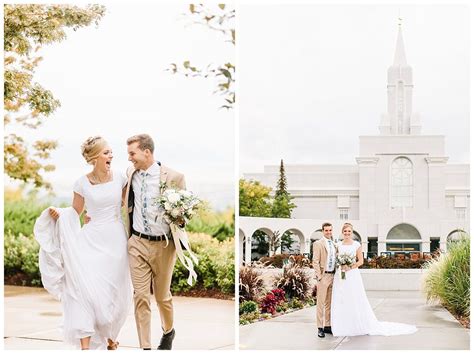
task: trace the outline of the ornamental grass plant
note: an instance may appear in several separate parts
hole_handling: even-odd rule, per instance
[[[259,271],[255,267],[245,266],[241,266],[239,272],[239,300],[241,303],[245,301],[258,301],[260,297],[263,293],[265,289],[264,286],[264,282]]]
[[[308,296],[310,291],[312,290],[309,276],[305,270],[305,269],[299,266],[295,263],[291,263],[284,267],[282,275],[277,275],[274,279],[273,286],[280,289],[284,290],[284,291],[288,299],[296,298],[301,300],[305,300]]]
[[[428,301],[438,301],[452,313],[459,316],[470,317],[470,241],[469,237],[465,237],[457,241],[449,243],[447,252],[428,262],[425,266],[427,270],[423,282],[423,290]]]

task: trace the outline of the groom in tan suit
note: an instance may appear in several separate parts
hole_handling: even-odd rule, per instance
[[[324,338],[326,333],[332,334],[331,327],[331,302],[333,282],[336,266],[336,250],[332,236],[332,225],[329,223],[323,223],[322,228],[324,237],[313,243],[313,268],[314,268],[317,281],[317,317],[318,337]]]
[[[129,261],[134,292],[135,317],[140,347],[147,350],[151,349],[151,326],[150,292],[151,285],[159,309],[163,333],[158,350],[172,349],[172,344],[175,334],[173,323],[173,310],[172,295],[170,291],[173,270],[176,260],[176,250],[169,224],[160,218],[156,219],[158,208],[153,202],[161,193],[161,183],[181,189],[185,189],[185,180],[183,175],[154,160],[154,144],[152,138],[146,134],[140,134],[127,139],[129,161],[134,164],[127,172],[128,182],[124,197],[127,208],[126,217],[127,221]]]

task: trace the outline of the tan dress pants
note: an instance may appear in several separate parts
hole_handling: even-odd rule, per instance
[[[173,271],[176,260],[176,251],[172,237],[166,247],[166,241],[152,241],[133,235],[128,239],[128,249],[132,283],[134,288],[134,299],[135,317],[140,346],[142,348],[151,348],[151,319],[150,296],[150,285],[153,280],[153,291],[158,307],[160,313],[162,330],[166,333],[170,331],[173,327],[173,310],[172,295],[170,289]]]
[[[331,326],[331,305],[332,293],[334,274],[327,273],[323,273],[322,278],[317,285],[317,328],[323,328],[327,326]]]

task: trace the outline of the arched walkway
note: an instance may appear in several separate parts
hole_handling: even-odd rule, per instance
[[[252,233],[251,240],[251,260],[257,260],[262,257],[270,255],[269,242],[270,238],[274,232],[268,228],[259,228]]]
[[[317,229],[311,233],[310,239],[309,250],[306,252],[309,253],[309,259],[312,260],[313,256],[313,243],[322,238],[323,236],[324,238],[323,233],[321,229]]]
[[[293,240],[294,242],[292,244],[290,249],[287,249],[282,243],[282,247],[281,249],[282,253],[297,254],[299,254],[304,253],[305,245],[305,238],[302,231],[301,231],[297,229],[287,229],[282,235],[287,237],[290,236]]]
[[[412,225],[406,223],[402,223],[391,228],[386,237],[387,241],[386,248],[387,252],[391,252],[395,253],[398,252],[402,253],[421,252],[421,244],[422,240],[420,232]]]
[[[457,229],[450,232],[447,237],[447,242],[455,242],[460,240],[465,237],[466,237],[470,236],[463,230],[461,229]]]

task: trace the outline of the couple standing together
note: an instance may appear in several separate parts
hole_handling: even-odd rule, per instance
[[[104,349],[115,350],[118,346],[117,337],[126,319],[132,300],[132,283],[136,323],[140,347],[144,349],[151,349],[151,322],[150,293],[154,294],[160,314],[163,333],[158,349],[171,349],[175,333],[173,322],[173,304],[170,289],[172,274],[176,259],[176,249],[170,225],[162,218],[157,217],[160,211],[154,201],[163,191],[165,185],[185,189],[185,177],[154,160],[154,142],[148,134],[140,134],[127,139],[128,159],[134,164],[127,171],[127,175],[111,171],[112,151],[106,140],[98,136],[89,138],[82,146],[82,154],[88,164],[93,165],[93,171],[79,178],[74,185],[72,208],[49,208],[45,210],[35,224],[35,237],[41,245],[39,263],[44,287],[61,301],[63,309],[63,334],[66,342],[82,349]],[[126,206],[127,227],[125,229],[121,216],[122,206]],[[80,218],[86,206],[87,210],[86,223],[81,229]]]
[[[339,242],[335,242],[332,237],[332,224],[324,223],[322,227],[324,237],[313,243],[313,266],[315,271],[317,283],[317,317],[318,337],[324,338],[326,333],[336,336],[381,335],[388,336],[395,335],[410,334],[418,331],[415,326],[398,323],[378,321],[367,298],[359,268],[363,263],[362,244],[352,239],[353,229],[351,223],[344,223],[342,230],[343,239]],[[344,255],[355,258],[355,262],[350,265],[344,265],[338,266],[337,258]],[[346,272],[343,280],[340,272]]]

